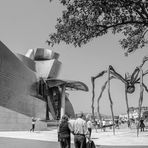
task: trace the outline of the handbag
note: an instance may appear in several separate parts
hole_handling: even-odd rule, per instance
[[[86,148],[96,148],[94,141],[90,140],[86,143]]]

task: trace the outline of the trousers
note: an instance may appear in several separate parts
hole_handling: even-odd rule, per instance
[[[78,134],[74,135],[74,142],[75,148],[86,148],[86,137],[83,135],[76,135]]]

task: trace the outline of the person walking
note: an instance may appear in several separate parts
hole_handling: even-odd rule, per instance
[[[81,114],[78,114],[78,118],[75,120],[74,125],[74,142],[75,148],[86,148],[86,137],[88,133],[87,128],[87,124],[85,120],[84,121],[84,117],[83,113],[79,113]]]
[[[113,123],[111,119],[109,122],[110,129],[112,129]]]
[[[92,125],[91,118],[88,114],[86,118],[87,122],[87,126],[89,134],[89,135],[88,137],[90,141],[92,130]]]
[[[139,125],[142,133],[143,130],[144,131],[145,126],[144,121],[141,117],[140,121],[140,125]]]
[[[106,130],[106,122],[103,118],[102,122],[102,126],[104,133]]]
[[[61,120],[59,124],[58,131],[58,140],[60,143],[60,147],[63,148],[70,148],[71,146],[71,138],[70,133],[71,133],[69,124],[68,120],[68,116],[67,115],[63,115]]]
[[[119,130],[119,119],[116,119],[115,122],[115,128],[118,128]]]
[[[34,132],[35,128],[36,118],[32,117],[32,128],[30,129],[30,133],[31,131]]]

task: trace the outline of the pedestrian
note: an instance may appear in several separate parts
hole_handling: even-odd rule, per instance
[[[32,117],[32,128],[30,129],[30,133],[31,131],[34,132],[35,128],[36,118]]]
[[[71,134],[70,129],[70,128],[68,120],[68,116],[67,115],[63,115],[61,120],[60,121],[58,128],[58,140],[60,143],[60,147],[63,148],[70,148],[71,146],[71,139],[70,132]]]
[[[141,118],[139,122],[140,122],[140,125],[139,126],[141,130],[141,132],[144,131],[145,126],[144,122],[145,121]]]
[[[75,148],[86,148],[86,138],[88,135],[87,128],[87,124],[85,120],[84,119],[84,115],[85,114],[81,113],[76,117],[79,117],[75,120],[74,127],[74,142]]]
[[[109,122],[110,129],[112,129],[113,123],[111,119]]]
[[[92,125],[91,118],[88,114],[86,118],[87,122],[87,126],[88,130],[89,134],[88,132],[89,136],[88,137],[90,141],[92,130]]]
[[[119,119],[116,119],[115,122],[115,128],[118,128],[119,130]]]
[[[68,123],[69,121],[69,125],[71,133],[74,134],[74,130],[75,118],[70,117]]]
[[[97,134],[98,130],[97,132],[98,126],[98,124],[96,120],[94,118],[92,123],[94,128],[95,128]]]
[[[127,122],[129,128],[131,128],[130,118]]]
[[[106,122],[103,118],[102,125],[102,126],[104,133],[106,130]]]

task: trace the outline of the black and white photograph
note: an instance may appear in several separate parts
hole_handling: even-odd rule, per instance
[[[0,148],[101,148],[148,148],[148,0],[0,0],[0,102]]]

